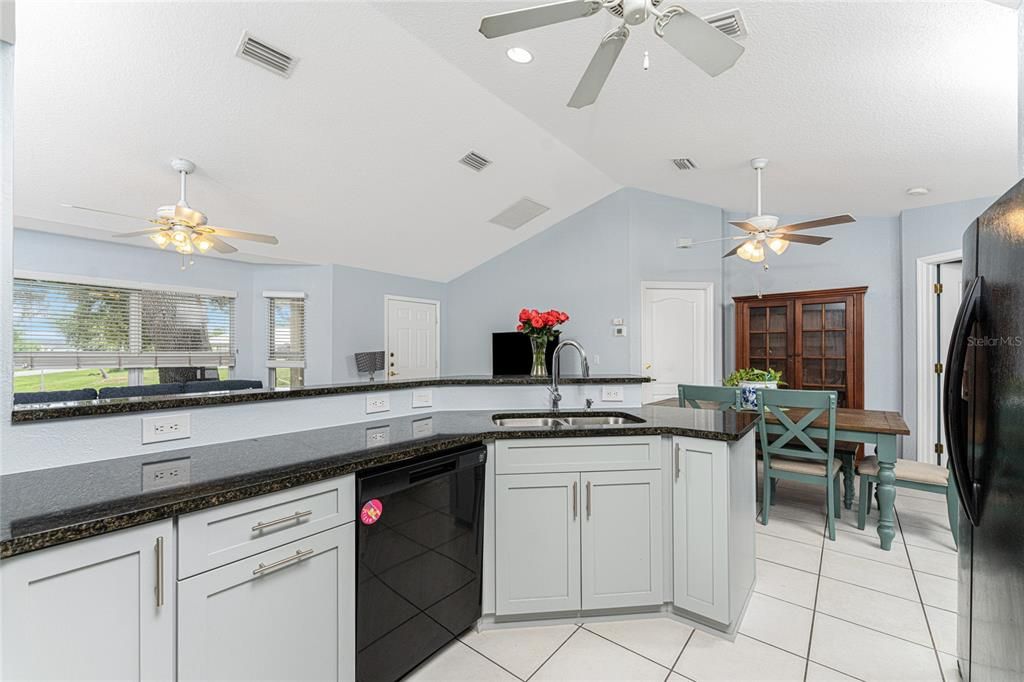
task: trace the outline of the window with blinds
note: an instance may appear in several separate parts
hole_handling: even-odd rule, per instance
[[[139,368],[181,367],[230,367],[235,365],[235,298],[233,294],[217,294],[176,290],[164,290],[21,278],[15,278],[13,293],[13,341],[15,366],[20,369]]]
[[[305,304],[305,295],[298,292],[264,292],[267,302],[267,331],[267,366],[274,368],[304,368],[306,363]]]

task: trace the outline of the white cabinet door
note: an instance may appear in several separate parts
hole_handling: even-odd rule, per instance
[[[679,608],[708,618],[720,623],[730,623],[729,516],[728,444],[721,442],[688,438],[674,438],[673,449],[674,603]],[[753,471],[753,461],[745,463]]]
[[[3,647],[2,678],[9,680],[61,679],[66,680],[171,680],[174,676],[174,538],[172,521],[167,520],[42,550],[3,561],[2,589]],[[163,590],[158,592],[158,576],[163,579]]]
[[[354,523],[349,523],[179,582],[178,672],[181,680],[350,680],[354,678],[355,568]]]
[[[496,583],[496,615],[568,611],[580,609],[580,502],[578,473],[529,474],[501,475],[496,477],[495,531],[496,545],[495,575]]]
[[[587,610],[654,605],[660,605],[663,600],[663,549],[661,491],[662,479],[660,470],[635,471],[584,472],[582,476],[583,504],[582,547],[582,608]]]

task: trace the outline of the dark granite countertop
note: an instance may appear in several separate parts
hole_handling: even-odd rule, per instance
[[[357,382],[296,388],[258,389],[95,400],[68,402],[27,404],[14,407],[11,417],[13,423],[131,413],[167,409],[176,409],[313,397],[438,386],[501,386],[540,385],[549,383],[551,379],[527,376],[454,375],[435,378],[395,381]],[[612,385],[617,384],[636,384],[649,382],[651,378],[637,375],[604,375],[594,374],[589,377],[571,376],[559,377],[562,384]]]
[[[615,425],[559,426],[522,428],[496,427],[491,420],[495,411],[447,411],[284,434],[0,476],[0,559],[52,546],[370,468],[420,457],[455,447],[499,439],[554,437],[676,435],[735,442],[755,426],[757,414],[652,405],[614,413],[640,417],[644,422]],[[191,484],[141,495],[141,466],[144,462],[190,457]],[[390,443],[372,448],[366,447],[366,430],[388,426]],[[560,415],[582,414],[566,410]]]

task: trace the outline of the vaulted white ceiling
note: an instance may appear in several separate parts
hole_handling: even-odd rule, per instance
[[[754,207],[749,157],[768,155],[767,208],[774,212],[894,215],[904,208],[1001,193],[1016,179],[1016,17],[1012,10],[979,0],[955,2],[740,2],[750,33],[736,68],[712,80],[655,38],[648,25],[636,28],[596,105],[578,112],[564,106],[598,41],[615,21],[607,14],[488,42],[477,31],[481,15],[534,3],[525,2],[230,3],[19,3],[15,106],[15,225],[104,238],[141,227],[129,219],[93,217],[58,205],[66,201],[144,216],[177,198],[176,180],[168,160],[181,155],[200,165],[191,182],[190,201],[219,226],[278,234],[279,247],[237,242],[247,259],[337,263],[445,281],[496,255],[625,184],[746,212]],[[245,30],[299,57],[294,75],[286,80],[234,57],[235,46]],[[514,233],[486,221],[524,195],[553,209]],[[472,148],[495,161],[480,174],[455,162]],[[515,65],[503,56],[510,45],[527,46],[537,58],[529,65]],[[691,156],[700,169],[678,172],[667,159]],[[698,2],[687,5],[702,15],[736,5]],[[931,187],[924,200],[905,196],[907,186]],[[643,50],[650,51],[651,71],[640,69]]]

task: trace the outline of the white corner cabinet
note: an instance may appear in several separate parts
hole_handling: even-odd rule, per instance
[[[659,606],[663,603],[663,578],[662,469],[659,437],[629,438],[595,438],[501,440],[495,443],[494,560],[495,616],[500,617]]]
[[[755,576],[756,469],[753,431],[738,441],[728,442],[682,437],[672,438],[673,584],[673,603],[676,611],[724,629],[734,626],[753,587]]]
[[[165,520],[12,557],[2,562],[2,679],[8,680],[251,680],[256,679],[353,680],[355,675],[355,581],[354,476],[346,476],[264,495]]]
[[[106,680],[170,680],[174,678],[175,642],[174,522],[166,520],[13,557],[2,562],[2,678],[6,680],[66,680],[83,679]]]

